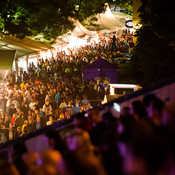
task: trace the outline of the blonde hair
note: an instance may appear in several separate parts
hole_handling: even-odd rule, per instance
[[[24,128],[27,127],[27,124],[23,124],[22,128],[22,132],[24,132]]]

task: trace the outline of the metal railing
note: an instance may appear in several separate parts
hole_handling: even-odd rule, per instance
[[[34,137],[38,136],[38,135],[46,133],[48,131],[53,128],[60,130],[61,130],[70,126],[73,126],[73,118],[71,117],[70,119],[64,120],[57,122],[52,125],[42,128],[34,132],[32,132],[26,135],[19,138],[14,139],[9,141],[5,143],[0,144],[0,150],[2,150],[8,147],[9,146],[13,145],[20,142],[23,142]],[[141,89],[141,90],[135,92],[121,97],[111,101],[104,105],[103,106],[111,106],[116,102],[120,104],[124,102],[140,96],[145,94],[150,93],[155,90],[158,89],[163,88],[161,87],[167,86],[173,83],[175,83],[175,76],[174,76],[170,78],[164,81],[163,81],[156,83],[149,87]]]

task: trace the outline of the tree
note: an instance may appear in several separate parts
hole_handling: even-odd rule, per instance
[[[74,28],[74,24],[72,19],[78,19],[81,21],[90,16],[94,14],[102,12],[104,10],[104,6],[105,0],[97,1],[99,0],[41,0],[43,1],[37,0],[24,1],[20,0],[2,0],[0,6],[0,29],[2,34],[7,35],[13,35],[20,38],[24,38],[26,36],[34,36],[38,34],[42,34],[44,38],[51,40],[51,39],[55,39],[59,36],[65,33]]]
[[[131,61],[130,65],[129,65],[128,69],[130,73],[137,83],[142,84],[140,85],[146,86],[158,81],[165,79],[168,77],[175,75],[175,44],[174,40],[175,34],[175,28],[174,19],[175,12],[172,4],[165,1],[153,0],[141,0],[142,4],[139,10],[140,14],[141,21],[142,27],[138,30],[136,34],[137,40],[137,44],[134,49],[132,54]]]
[[[38,34],[42,34],[43,37],[51,41],[56,39],[58,35],[59,36],[71,30],[75,27],[72,19],[77,19],[81,22],[90,16],[100,13],[104,11],[104,4],[107,2],[111,3],[114,1],[108,0],[50,0],[21,0],[0,0],[0,30],[2,34],[7,35],[13,35],[20,38],[24,38],[26,36],[35,36]],[[129,2],[131,0],[117,0],[116,4],[123,4]]]
[[[117,5],[119,7],[125,9],[125,13],[132,15],[133,11],[133,0],[108,0],[108,2],[111,6],[115,6],[116,9]]]

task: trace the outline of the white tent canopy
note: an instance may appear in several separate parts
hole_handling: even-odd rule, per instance
[[[106,9],[104,13],[97,14],[95,17],[97,19],[96,21],[92,21],[91,18],[89,18],[83,23],[85,23],[85,26],[84,26],[77,20],[72,19],[74,23],[75,27],[73,31],[66,34],[62,36],[58,38],[57,41],[59,41],[59,38],[61,38],[62,41],[69,42],[74,42],[72,41],[73,39],[76,43],[75,38],[82,38],[80,39],[91,37],[96,37],[97,33],[97,30],[103,30],[114,31],[121,30],[126,27],[125,24],[127,20],[131,20],[132,19],[131,16],[125,14],[119,13],[112,13],[110,9],[108,4],[106,2],[105,7]],[[91,25],[86,25],[86,24],[90,22]],[[59,44],[59,43],[60,42],[56,43]],[[88,30],[89,29],[91,30]]]
[[[77,20],[75,23],[75,27],[76,26],[72,33],[72,36],[75,37],[79,37],[87,35],[87,36],[91,36],[96,35],[96,32],[90,31],[87,29]]]
[[[106,9],[104,13],[97,14],[97,15],[92,18],[96,17],[96,21],[91,21],[91,18],[88,18],[87,22],[86,20],[85,23],[87,28],[91,30],[105,30],[112,31],[121,30],[125,28],[126,26],[125,24],[127,20],[132,20],[132,17],[129,15],[119,12],[114,12],[112,13],[110,9],[108,4],[106,2],[105,7]],[[91,24],[88,24],[89,23]],[[94,25],[91,25],[92,24]]]
[[[87,39],[90,38],[97,36],[97,33],[95,31],[91,31],[85,28],[78,20],[74,20],[72,19],[74,23],[75,27],[73,31],[72,32],[68,32],[68,33],[62,36],[57,38],[56,43],[57,44],[53,44],[53,46],[57,46],[61,44],[59,44],[60,39],[65,45],[66,42],[66,46],[63,48],[62,49],[64,50],[68,48],[79,47],[85,45],[87,43]]]
[[[121,18],[122,19],[118,18],[117,18],[114,16],[109,8],[110,7],[107,7],[105,13],[100,13],[102,14],[97,15],[97,19],[98,19],[96,22],[97,25],[100,25],[100,28],[102,28],[110,30],[122,29],[125,25],[125,20]]]

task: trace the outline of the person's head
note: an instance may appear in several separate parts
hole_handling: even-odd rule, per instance
[[[140,119],[147,116],[147,113],[146,108],[143,102],[139,100],[136,100],[132,102],[132,106],[134,115],[137,115],[139,118]]]
[[[42,158],[42,164],[43,164],[42,166],[44,170],[44,174],[64,174],[66,170],[65,171],[65,166],[63,158],[60,152],[59,152],[55,150],[48,150],[44,152],[43,151]],[[50,173],[51,172],[53,173]]]
[[[85,99],[87,99],[87,95],[84,94],[83,97]]]
[[[26,101],[24,104],[25,107],[28,107],[28,103]]]
[[[8,84],[7,87],[9,90],[11,88],[10,84]]]
[[[43,89],[42,89],[40,89],[40,94],[44,94],[44,93]],[[43,85],[42,87],[43,88]]]
[[[154,116],[161,117],[162,112],[165,106],[165,103],[161,100],[159,98],[155,98],[152,102],[151,104],[152,106],[153,114],[152,115]]]
[[[24,161],[27,166],[29,170],[35,169],[37,166],[40,159],[39,154],[35,152],[26,152],[28,153],[24,153],[22,156],[22,160]]]
[[[126,106],[122,108],[121,115],[123,117],[130,115],[130,108],[127,106]]]
[[[88,132],[85,131],[80,129],[78,129],[71,131],[69,134],[69,135],[66,140],[67,145],[68,149],[68,150],[73,151],[81,151],[79,152],[84,151],[82,152],[86,151],[90,151],[94,149],[94,148],[91,142],[90,137],[88,133]]]
[[[19,107],[17,110],[18,115],[19,114],[21,113],[21,109]]]
[[[37,122],[40,122],[41,120],[41,118],[39,114],[37,116]]]
[[[5,121],[8,121],[9,120],[9,116],[7,114],[5,117]]]
[[[24,118],[24,113],[22,111],[20,114],[21,119],[22,118]]]
[[[21,131],[21,127],[17,127],[17,133],[20,133]]]
[[[34,112],[36,115],[39,113],[38,109],[35,109]]]
[[[14,109],[15,107],[14,103],[13,105],[12,103],[11,108]]]
[[[143,99],[143,103],[144,103],[146,107],[149,107],[151,103],[156,97],[156,95],[154,94],[148,94],[146,95],[145,95]]]
[[[33,105],[32,108],[33,111],[37,110],[36,109],[36,105]]]
[[[46,100],[45,103],[47,105],[49,105],[49,100]]]
[[[86,113],[88,113],[90,121],[93,123],[97,123],[101,121],[101,118],[99,114],[99,110],[97,109],[91,109]]]
[[[65,142],[64,141],[61,136],[59,131],[53,130],[49,130],[45,135],[47,136],[48,140],[48,144],[50,148],[60,151],[62,153],[66,148]]]
[[[50,122],[53,123],[53,116],[50,116],[49,119]]]
[[[28,115],[31,115],[32,113],[32,111],[30,109],[28,112]]]

